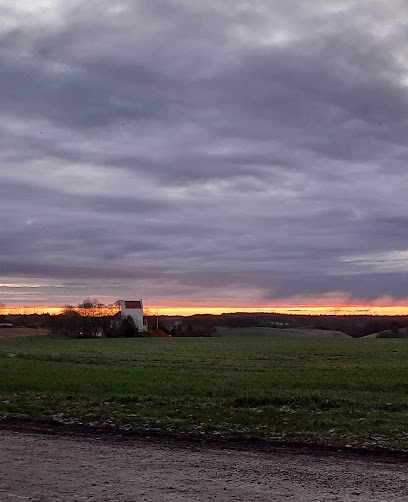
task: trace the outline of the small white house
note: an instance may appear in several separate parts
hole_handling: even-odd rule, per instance
[[[143,314],[143,304],[142,299],[136,301],[134,300],[121,300],[121,318],[125,318],[129,316],[134,320],[135,324],[140,332],[147,331],[148,327],[147,326],[147,321],[144,321]]]

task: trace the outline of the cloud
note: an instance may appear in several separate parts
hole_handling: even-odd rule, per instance
[[[23,280],[27,287],[42,281],[27,297],[17,300],[8,289],[1,292],[6,303],[35,301],[34,291],[43,302],[74,303],[85,295],[107,298],[140,295],[154,302],[171,298],[173,302],[223,302],[240,305],[291,300],[337,298],[339,290],[346,300],[371,301],[379,297],[404,298],[404,259],[394,260],[393,253],[406,249],[405,235],[407,174],[408,58],[405,47],[404,2],[372,0],[363,10],[356,0],[324,2],[278,1],[184,3],[176,0],[142,1],[104,2],[2,3],[0,13],[5,20],[0,31],[2,77],[0,97],[0,197],[2,244],[0,251],[0,280],[7,285]],[[54,281],[65,286],[54,294],[46,287]]]
[[[363,272],[368,269],[370,272],[379,273],[387,273],[394,272],[403,273],[408,271],[408,250],[395,250],[379,253],[371,253],[363,255],[351,256],[341,258],[341,262],[350,263],[354,265],[357,273],[362,271]]]

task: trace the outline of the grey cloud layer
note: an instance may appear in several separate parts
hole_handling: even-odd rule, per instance
[[[195,300],[253,305],[306,296],[368,301],[384,295],[405,299],[405,269],[378,265],[375,253],[392,261],[393,252],[406,250],[408,127],[408,55],[405,50],[408,7],[401,1],[359,3],[351,0],[324,2],[283,1],[223,2],[187,2],[163,0],[128,2],[58,2],[50,12],[32,8],[30,18],[7,1],[0,12],[8,21],[0,33],[0,109],[0,198],[2,242],[0,249],[1,294],[6,303],[32,301],[70,303],[89,295],[106,299],[139,294],[155,302]]]

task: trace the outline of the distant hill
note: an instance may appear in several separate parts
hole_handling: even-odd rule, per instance
[[[406,328],[396,328],[392,329],[384,330],[371,334],[365,336],[362,338],[367,338],[371,339],[378,338],[408,338],[408,327],[404,327]]]
[[[209,333],[217,326],[232,328],[255,328],[259,327],[272,328],[299,329],[307,327],[320,330],[344,333],[353,337],[360,337],[385,330],[391,330],[396,326],[401,329],[408,326],[408,316],[386,316],[364,315],[314,315],[267,313],[247,313],[237,312],[217,315],[209,314],[199,314],[183,317],[162,316],[161,321],[171,329],[174,325],[189,326],[203,330]]]
[[[217,327],[216,330],[215,336],[230,337],[310,337],[333,338],[350,338],[350,336],[340,331],[303,328],[285,328],[281,329],[279,328],[257,327],[239,327],[235,328],[223,327]]]

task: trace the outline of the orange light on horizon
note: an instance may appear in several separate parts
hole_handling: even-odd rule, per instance
[[[186,306],[153,306],[145,305],[145,314],[152,315],[187,316],[197,314],[210,314],[219,315],[225,313],[235,313],[239,312],[248,313],[276,313],[300,315],[368,315],[408,315],[408,305],[384,306],[362,305],[299,305],[259,307],[224,307],[216,306],[212,307]],[[51,314],[58,314],[62,312],[63,307],[49,307],[45,306],[37,307],[26,306],[24,307],[6,307],[0,308],[0,314],[19,314],[24,315],[48,313]]]
[[[51,314],[59,314],[64,309],[60,307],[37,307],[25,306],[23,307],[6,307],[0,308],[0,314],[6,315],[8,314],[12,315],[19,314],[23,315],[38,314],[48,313]]]
[[[292,305],[294,306],[276,307],[182,307],[154,306],[146,308],[153,314],[157,313],[160,315],[178,315],[187,316],[197,314],[210,314],[219,315],[225,313],[235,313],[239,312],[248,313],[274,313],[306,315],[408,315],[408,306],[367,306],[363,305],[321,306],[303,306]]]

